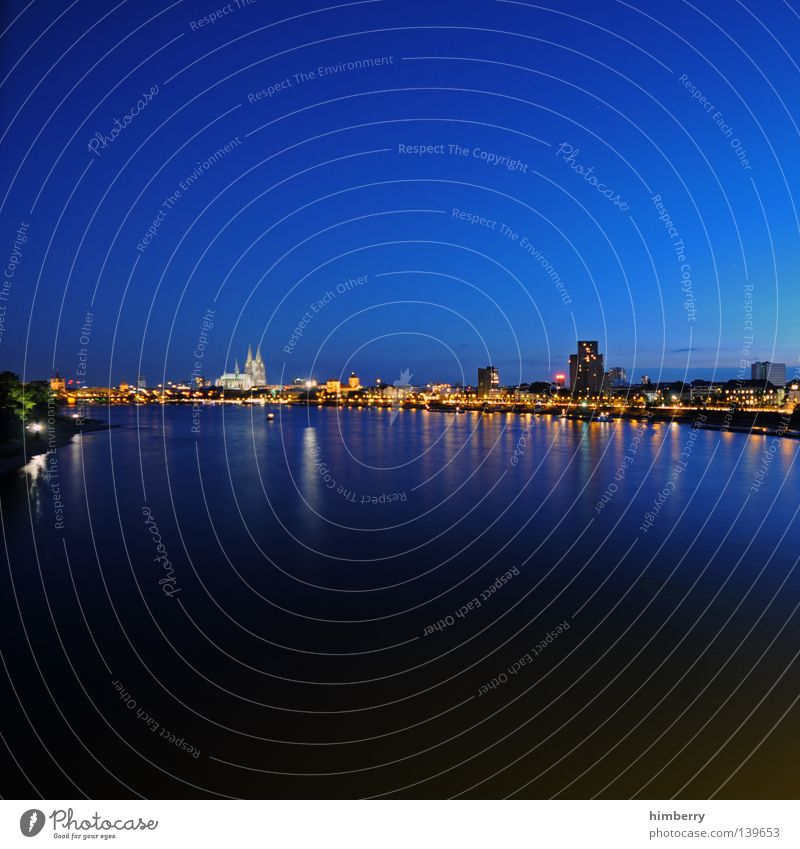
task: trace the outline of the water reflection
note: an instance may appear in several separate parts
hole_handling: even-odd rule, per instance
[[[24,467],[19,471],[27,476],[29,484],[29,492],[32,493],[39,488],[40,484],[44,482],[39,478],[46,478],[47,470],[47,453],[34,455]]]

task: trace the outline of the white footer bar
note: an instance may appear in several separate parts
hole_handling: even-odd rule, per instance
[[[140,847],[309,847],[331,849],[419,849],[434,847],[529,849],[536,847],[624,848],[703,846],[773,847],[779,849],[800,847],[800,803],[789,801],[217,801],[22,801],[0,801],[0,846],[85,844]]]

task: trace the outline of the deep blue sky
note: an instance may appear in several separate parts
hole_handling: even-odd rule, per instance
[[[0,365],[32,377],[79,373],[79,350],[85,346],[89,384],[134,380],[140,365],[151,383],[189,376],[205,311],[216,310],[202,365],[213,379],[253,342],[262,344],[270,382],[312,373],[321,379],[354,369],[365,379],[394,380],[407,368],[415,381],[475,379],[475,368],[490,361],[499,366],[503,382],[540,379],[564,368],[577,338],[599,338],[608,365],[622,365],[635,376],[734,375],[747,343],[749,358],[798,363],[798,240],[800,23],[796,4],[777,2],[558,2],[549,9],[521,3],[366,2],[325,9],[318,3],[274,4],[256,0],[199,29],[191,23],[220,8],[209,2],[78,2],[71,4],[6,2],[2,38],[3,167],[0,253],[6,266],[21,222],[29,226],[7,297]],[[97,157],[86,147],[96,132],[104,135],[155,85],[159,92]],[[391,63],[298,82],[294,76],[327,64],[390,56]],[[628,208],[614,205],[557,154],[564,142],[580,152],[571,162],[589,168]],[[168,210],[163,203],[198,166],[237,136],[241,142],[210,167]],[[686,248],[683,264],[651,199],[659,193]],[[283,351],[302,316],[327,290],[337,295],[311,318],[289,355]],[[404,155],[398,145],[461,145],[471,155]],[[521,161],[515,172],[472,156],[476,149]],[[454,208],[498,222],[494,230],[453,218]],[[521,242],[525,238],[563,282],[565,294]],[[695,316],[688,312],[680,274],[688,264]],[[336,294],[337,283],[365,274],[368,280],[353,290]],[[145,251],[136,249],[161,210],[161,222]],[[275,95],[251,102],[248,96],[288,79]],[[89,344],[79,342],[87,310],[94,314]],[[746,285],[752,285],[752,331],[745,323]],[[499,232],[501,221],[519,235],[516,242]],[[747,169],[730,142],[739,138]]]

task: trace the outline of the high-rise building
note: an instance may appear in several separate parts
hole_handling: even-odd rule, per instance
[[[571,355],[569,360],[570,368],[570,387],[573,394],[584,395],[598,394],[602,393],[604,374],[603,355],[598,352],[598,341],[579,340],[577,354]]]
[[[751,379],[756,381],[772,383],[774,386],[782,388],[786,383],[786,367],[785,363],[774,363],[767,361],[755,362],[751,364]]]
[[[487,367],[478,369],[478,396],[482,398],[488,397],[494,393],[499,389],[499,373],[497,368],[489,364]]]

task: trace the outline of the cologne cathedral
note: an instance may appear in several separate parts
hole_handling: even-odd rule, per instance
[[[240,371],[237,358],[233,373],[224,373],[217,381],[217,385],[225,389],[248,390],[266,385],[266,369],[259,347],[254,358],[252,352],[252,346],[248,346],[247,358],[245,362],[244,371]]]

